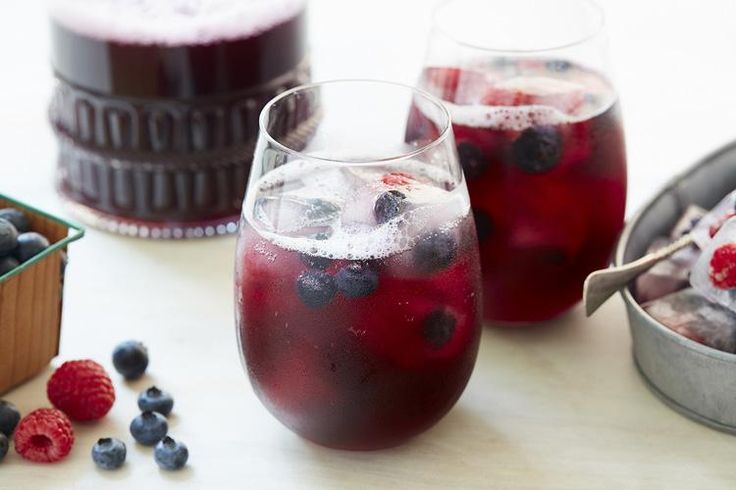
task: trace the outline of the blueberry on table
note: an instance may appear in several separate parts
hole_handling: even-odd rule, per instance
[[[10,437],[21,419],[21,414],[15,405],[10,402],[4,400],[0,400],[0,433]]]
[[[164,416],[168,416],[172,411],[174,404],[174,399],[169,393],[165,392],[154,386],[140,393],[138,400],[138,407],[143,411],[151,411],[156,412]]]
[[[141,342],[132,340],[121,343],[114,349],[113,356],[113,364],[117,372],[129,380],[139,379],[145,372],[149,363],[148,350]]]
[[[0,276],[1,276],[13,270],[21,264],[15,257],[9,256],[5,257],[0,257]]]
[[[460,162],[467,179],[474,179],[479,177],[485,172],[489,165],[489,161],[485,157],[481,149],[473,144],[465,142],[457,144],[457,149]]]
[[[357,298],[371,295],[378,288],[379,278],[377,272],[368,265],[363,263],[356,263],[348,264],[336,273],[336,284],[339,291],[345,296],[351,298]]]
[[[0,210],[0,219],[4,219],[8,221],[13,224],[13,225],[19,233],[23,233],[28,232],[31,230],[30,222],[27,217],[24,213],[16,209],[12,208],[4,208]]]
[[[561,139],[559,134],[555,128],[551,126],[538,126],[525,129],[512,144],[512,152],[513,160],[518,168],[527,173],[534,174],[543,173],[552,170],[559,162],[561,155]]]
[[[0,461],[1,463],[7,454],[9,447],[9,441],[8,437],[4,434],[0,432]]]
[[[390,190],[383,193],[376,199],[374,206],[374,213],[376,220],[379,224],[383,224],[393,219],[403,213],[406,207],[406,195],[398,190]]]
[[[14,253],[17,259],[22,263],[27,261],[44,251],[50,244],[48,239],[42,235],[36,232],[28,232],[18,235],[17,242],[17,247]]]
[[[189,452],[187,446],[183,443],[177,441],[170,437],[166,436],[156,445],[154,452],[154,457],[156,462],[162,469],[169,470],[179,470],[185,466],[189,457]]]
[[[413,255],[415,264],[420,271],[427,273],[436,272],[449,266],[455,258],[457,253],[457,242],[451,233],[442,230],[429,233],[420,238],[414,248]]]
[[[319,308],[325,306],[330,303],[336,293],[337,289],[335,282],[332,276],[324,272],[316,270],[311,270],[303,273],[298,277],[296,285],[298,294],[303,303],[310,308]]]
[[[16,229],[10,221],[0,218],[0,256],[3,256],[12,253],[18,245],[18,241],[19,235]]]
[[[94,463],[100,468],[106,470],[114,470],[120,468],[124,463],[126,459],[127,453],[126,445],[120,440],[112,438],[100,438],[93,447],[91,453]]]
[[[168,424],[164,416],[156,412],[146,411],[131,421],[130,428],[130,433],[137,442],[143,445],[152,446],[163,439],[166,435],[168,431]]]
[[[423,335],[426,341],[434,348],[439,349],[449,343],[453,336],[456,328],[456,318],[450,313],[443,309],[439,309],[430,313],[425,319],[423,323]]]

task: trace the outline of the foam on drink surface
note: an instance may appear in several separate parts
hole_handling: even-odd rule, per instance
[[[455,124],[471,127],[499,130],[522,131],[533,126],[569,124],[588,120],[608,110],[617,100],[615,92],[607,81],[594,71],[570,64],[563,70],[547,68],[548,64],[539,59],[505,63],[499,66],[482,65],[464,70],[458,81],[457,92],[453,100],[444,100]],[[433,80],[427,79],[428,90],[433,93],[442,93],[443,87],[433,86]]]
[[[338,166],[301,161],[295,161],[271,171],[249,189],[244,208],[244,219],[264,238],[283,248],[312,255],[339,259],[358,260],[379,259],[400,253],[411,248],[422,234],[434,230],[448,230],[454,228],[470,212],[470,205],[464,183],[453,188],[447,175],[437,168],[418,162],[408,161],[398,168],[394,165],[381,168],[348,165]],[[393,189],[407,195],[408,208],[402,214],[383,224],[377,224],[373,212],[376,199],[383,193]],[[381,178],[389,173],[399,171],[417,178],[409,184],[398,186],[387,185]]]
[[[131,44],[189,45],[252,37],[294,17],[305,8],[306,0],[50,0],[50,12],[53,19],[73,31],[95,38]]]

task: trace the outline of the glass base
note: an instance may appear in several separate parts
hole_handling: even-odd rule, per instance
[[[99,230],[125,236],[147,239],[162,240],[171,240],[209,238],[234,234],[238,231],[239,215],[218,218],[193,222],[154,222],[116,216],[108,214],[81,204],[60,193],[63,203],[73,216],[84,224]]]

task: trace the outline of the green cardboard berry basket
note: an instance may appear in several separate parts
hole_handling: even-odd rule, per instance
[[[67,248],[70,243],[79,239],[84,235],[84,228],[77,224],[69,222],[4,195],[0,193],[0,208],[12,207],[24,212],[29,219],[32,230],[42,234],[52,243],[46,250],[0,277],[0,395],[27,380],[43,370],[58,352],[61,326],[63,279],[63,264],[66,260]]]

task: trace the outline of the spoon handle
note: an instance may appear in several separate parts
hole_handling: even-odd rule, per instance
[[[593,272],[587,278],[584,284],[583,298],[585,306],[586,315],[589,317],[615,293],[641,274],[645,272],[659,262],[669,257],[678,251],[693,244],[693,237],[688,233],[671,244],[655,252],[644,256],[637,260],[618,267],[613,267]]]

